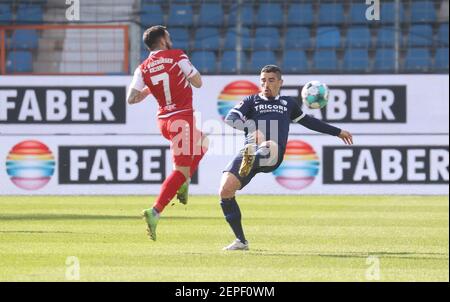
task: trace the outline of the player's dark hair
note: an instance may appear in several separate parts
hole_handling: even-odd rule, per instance
[[[281,80],[281,73],[282,75],[281,68],[275,65],[267,65],[262,68],[261,73],[276,73],[279,80],[280,78]]]
[[[165,37],[166,33],[166,27],[159,25],[155,26],[153,26],[149,28],[144,32],[143,37],[143,41],[149,50],[152,50],[156,48],[158,43],[161,38]]]

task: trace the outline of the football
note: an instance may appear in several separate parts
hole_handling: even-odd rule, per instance
[[[329,90],[326,84],[322,83],[318,81],[311,81],[306,83],[302,89],[301,94],[302,100],[305,105],[309,108],[314,109],[319,109],[325,107],[328,101]]]

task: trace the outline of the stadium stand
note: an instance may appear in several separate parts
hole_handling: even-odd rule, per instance
[[[321,1],[303,0],[284,1],[280,0],[243,1],[241,5],[238,1],[218,0],[90,0],[88,5],[82,5],[80,14],[83,25],[114,25],[118,28],[93,28],[82,30],[58,28],[49,29],[11,28],[16,25],[45,26],[53,23],[71,25],[65,18],[65,6],[58,0],[31,0],[27,1],[1,0],[0,5],[0,26],[8,26],[4,31],[5,58],[9,60],[8,72],[20,71],[42,73],[130,73],[138,62],[149,55],[141,40],[143,31],[152,25],[161,24],[168,26],[174,43],[174,47],[182,49],[190,56],[195,55],[204,72],[210,74],[230,73],[247,74],[254,73],[263,60],[281,63],[287,73],[333,72],[356,73],[448,72],[445,55],[448,50],[449,0],[407,0],[399,2],[399,12],[396,11],[396,0],[381,1],[380,21],[368,21],[365,16],[367,5],[356,0],[325,0]],[[22,51],[31,56],[31,71],[28,65],[13,69],[11,63],[24,56]],[[135,26],[139,31],[129,31],[130,46],[120,24]],[[236,64],[236,53],[241,53],[242,64]],[[137,54],[133,57],[123,54],[133,51]],[[131,64],[126,68],[128,59]]]
[[[202,3],[201,6],[199,14],[198,22],[198,26],[212,26],[219,27],[223,25],[224,21],[224,15],[222,7],[219,3]]]
[[[387,72],[391,71],[395,69],[395,50],[391,48],[382,48],[376,50],[375,58],[373,66],[373,70],[376,72]]]
[[[288,26],[296,26],[309,25],[313,24],[315,20],[314,15],[312,3],[294,3],[289,6],[287,18],[287,22]]]
[[[280,37],[278,29],[274,27],[258,27],[255,32],[254,42],[253,45],[253,49],[264,50],[275,50],[279,48],[280,48]]]
[[[216,28],[208,27],[201,27],[196,30],[194,44],[194,49],[199,50],[218,51],[219,49],[220,44],[219,37],[219,33],[217,29]]]
[[[349,48],[361,47],[362,48],[369,48],[369,47],[371,43],[371,34],[369,28],[366,26],[355,26],[348,29],[346,40],[346,46]]]
[[[7,72],[13,73],[18,72],[31,72],[32,70],[32,55],[30,51],[15,51],[8,53],[6,65]]]
[[[347,49],[345,52],[343,64],[344,69],[351,71],[367,71],[369,67],[369,59],[368,50],[366,49]]]
[[[211,51],[195,51],[197,52],[193,52],[191,58],[192,62],[201,73],[213,73],[217,72],[216,61],[216,55]]]
[[[305,70],[309,70],[309,66],[307,64],[308,61],[305,52],[301,50],[300,51],[292,50],[287,50],[284,54],[282,63],[281,65],[283,72],[290,73],[301,73],[305,71]]]
[[[178,4],[171,4],[168,19],[168,26],[170,26],[189,27],[193,25],[193,13],[192,8],[190,5]]]
[[[414,71],[419,72],[424,71],[428,71],[431,65],[431,60],[430,51],[426,48],[409,48],[406,55],[404,65],[405,70],[410,71]]]
[[[247,70],[252,73],[256,73],[260,71],[262,67],[263,67],[268,64],[278,64],[276,57],[273,51],[254,51],[251,56],[250,62],[248,66]]]
[[[220,72],[226,74],[233,74],[238,72],[238,69],[237,62],[240,61],[241,66],[245,66],[245,55],[241,52],[240,60],[238,60],[238,56],[236,51],[232,50],[228,51],[225,51],[222,56],[220,64]]]
[[[318,72],[333,72],[337,71],[338,67],[338,61],[337,57],[336,52],[335,50],[327,49],[320,49],[315,51],[313,59],[313,71]]]
[[[310,31],[307,27],[288,27],[286,32],[284,42],[285,40],[284,48],[285,50],[294,49],[305,49],[310,48],[312,47],[312,43]],[[299,52],[300,55],[303,52]]]
[[[448,70],[449,68],[449,49],[447,46],[446,48],[442,47],[443,48],[438,48],[436,51],[434,64],[434,68],[435,68],[438,70]]]
[[[283,23],[283,15],[281,7],[282,6],[278,3],[262,3],[259,7],[256,17],[256,25],[259,26],[281,26]]]

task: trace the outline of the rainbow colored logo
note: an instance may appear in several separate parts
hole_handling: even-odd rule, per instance
[[[6,165],[7,174],[11,177],[11,181],[18,187],[25,190],[37,190],[45,186],[50,180],[53,174],[54,174],[55,164],[54,156],[48,147],[44,144],[35,140],[27,140],[15,145],[7,156]]]
[[[259,93],[260,91],[259,87],[252,82],[244,80],[239,80],[241,81],[236,81],[232,82],[224,87],[219,96],[218,101],[218,111],[221,116],[224,119],[230,110],[238,104],[244,97],[255,94]]]
[[[277,182],[284,187],[291,190],[300,190],[305,188],[313,182],[318,173],[320,164],[318,156],[312,146],[307,143],[300,140],[292,140],[287,143],[285,156],[282,163],[273,173]]]

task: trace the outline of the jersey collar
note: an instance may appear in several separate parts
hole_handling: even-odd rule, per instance
[[[149,54],[149,56],[151,56],[158,53],[159,52],[163,50],[154,50],[156,51],[151,51]]]
[[[259,93],[258,96],[262,99],[266,101],[269,101],[269,99],[265,97],[262,93]],[[279,101],[280,95],[277,95],[275,98],[276,102],[278,99]]]

